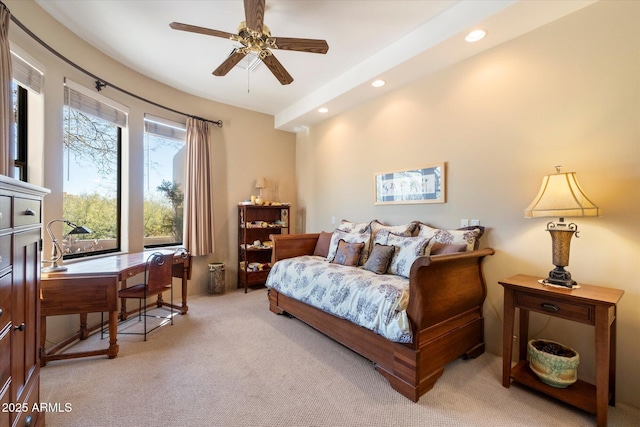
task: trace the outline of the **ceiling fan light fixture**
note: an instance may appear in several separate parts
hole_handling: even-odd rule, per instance
[[[487,31],[483,29],[477,29],[470,32],[466,35],[465,40],[470,43],[476,42],[483,39],[487,34]]]
[[[386,83],[386,81],[381,79],[376,79],[378,80],[375,80],[370,84],[374,87],[381,87],[385,85]]]

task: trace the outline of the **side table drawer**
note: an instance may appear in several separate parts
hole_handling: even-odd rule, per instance
[[[517,307],[521,307],[533,311],[541,313],[550,314],[554,316],[570,320],[588,324],[594,324],[594,307],[588,304],[570,303],[551,298],[538,296],[533,294],[517,291],[515,297],[515,303]]]

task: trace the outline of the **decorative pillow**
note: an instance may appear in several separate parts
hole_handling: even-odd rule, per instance
[[[367,270],[371,271],[377,274],[383,274],[386,272],[390,262],[396,250],[395,246],[390,246],[378,244],[375,244],[363,268]]]
[[[395,226],[391,226],[380,223],[377,219],[371,222],[372,238],[373,246],[377,243],[383,245],[387,245],[387,238],[389,233],[393,233],[397,235],[406,236],[412,236],[418,224],[414,222],[407,224]]]
[[[445,244],[438,242],[430,242],[430,255],[438,255],[456,253],[463,252],[467,251],[467,244]]]
[[[417,236],[413,237],[401,236],[390,233],[388,237],[388,244],[398,247],[394,255],[388,268],[389,273],[398,275],[409,278],[411,266],[416,259],[421,256],[427,255],[426,250],[431,238],[427,237]]]
[[[478,246],[480,236],[484,233],[484,227],[479,226],[467,227],[455,230],[445,230],[433,228],[423,223],[419,223],[419,229],[418,236],[427,237],[432,238],[434,243],[436,242],[446,244],[466,244],[467,248],[466,250],[469,251],[476,249]]]
[[[337,229],[333,233],[331,239],[327,256],[328,261],[332,261],[336,254],[339,241],[343,240],[348,243],[364,243],[364,247],[368,247],[370,240],[370,231],[368,230],[363,233],[351,233]],[[366,261],[367,251],[362,251],[360,255],[360,260],[358,265],[363,265]]]
[[[332,233],[321,231],[319,236],[314,250],[313,255],[318,256],[327,257],[329,249],[329,246],[331,241]]]
[[[341,239],[338,244],[337,250],[334,259],[330,262],[347,266],[357,266],[364,243],[348,243]]]
[[[370,227],[370,223],[356,223],[343,219],[337,229],[342,231],[346,231],[350,233],[363,233],[367,231]]]

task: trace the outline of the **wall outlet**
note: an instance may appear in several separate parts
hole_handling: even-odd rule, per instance
[[[469,225],[469,220],[467,219],[461,219],[461,227],[468,227]]]
[[[473,226],[479,226],[480,224],[480,220],[478,219],[473,219],[470,221],[470,225]]]

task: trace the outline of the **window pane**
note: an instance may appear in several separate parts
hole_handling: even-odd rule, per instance
[[[144,247],[149,247],[182,243],[183,221],[185,141],[171,138],[147,131],[145,135],[145,185],[144,208]]]
[[[63,214],[65,219],[77,225],[89,228],[93,233],[81,235],[68,235],[71,228],[65,225],[62,242],[65,258],[70,258],[120,250],[120,244],[120,142],[121,132],[119,127],[109,122],[81,112],[65,105],[64,110],[64,157]]]
[[[14,159],[14,178],[23,181],[27,181],[27,125],[28,110],[27,97],[27,90],[21,86],[14,80],[12,83],[12,96],[14,120],[12,124],[12,139]]]

